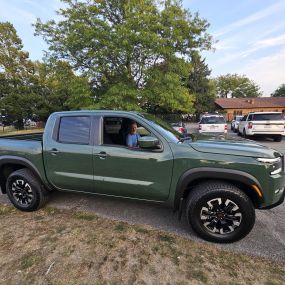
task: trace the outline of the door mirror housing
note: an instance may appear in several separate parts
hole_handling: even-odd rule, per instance
[[[157,138],[150,136],[143,136],[138,139],[138,144],[140,148],[147,149],[154,149],[158,148],[159,144],[159,140]]]

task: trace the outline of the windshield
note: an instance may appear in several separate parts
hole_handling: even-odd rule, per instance
[[[225,122],[224,118],[223,117],[213,116],[211,117],[202,117],[202,119],[200,123],[201,124],[224,124]]]
[[[168,123],[157,116],[149,114],[144,114],[138,114],[147,120],[150,125],[152,125],[157,129],[167,138],[171,141],[175,143],[179,142],[180,140],[183,136],[177,131],[169,124]]]
[[[251,119],[257,121],[270,120],[283,120],[281,113],[266,113],[268,114],[264,113],[266,114],[253,114],[253,119]]]

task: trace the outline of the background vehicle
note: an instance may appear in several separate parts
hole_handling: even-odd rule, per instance
[[[239,131],[238,130],[239,123],[240,121],[243,117],[242,115],[238,115],[234,117],[234,120],[232,120],[231,125],[231,130],[233,130],[235,132]]]
[[[187,134],[187,130],[185,125],[181,120],[180,122],[172,123],[171,124],[172,127],[177,131],[182,134]]]
[[[241,239],[251,231],[255,221],[255,208],[271,208],[283,202],[285,193],[284,156],[279,152],[248,141],[214,140],[212,138],[200,140],[181,139],[181,135],[165,122],[151,115],[117,111],[73,111],[53,113],[48,119],[44,133],[8,136],[0,138],[0,184],[2,192],[7,194],[14,206],[23,211],[33,211],[43,206],[47,199],[49,191],[55,190],[88,193],[107,196],[146,200],[164,204],[178,211],[180,218],[184,209],[189,223],[197,234],[206,240],[218,242],[231,242]],[[128,148],[124,141],[126,128],[130,121],[136,122],[141,135],[138,148]]]
[[[225,120],[223,116],[222,115],[218,115],[214,114],[216,115],[203,115],[199,123],[199,133],[227,133],[227,125]]]
[[[239,134],[245,137],[251,137],[256,136],[269,137],[273,139],[278,142],[282,140],[282,138],[285,134],[285,122],[281,112],[253,112],[243,117],[239,124],[238,131]]]

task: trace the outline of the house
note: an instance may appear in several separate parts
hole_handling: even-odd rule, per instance
[[[229,122],[233,119],[235,115],[244,115],[250,112],[275,111],[283,112],[285,115],[285,97],[258,97],[256,98],[220,98],[215,100],[216,107],[219,111],[223,111],[225,113],[225,117]]]

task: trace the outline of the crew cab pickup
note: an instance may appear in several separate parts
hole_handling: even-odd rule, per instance
[[[199,236],[207,240],[217,242],[231,242],[241,239],[250,232],[255,222],[255,208],[262,209],[271,208],[283,203],[285,180],[283,155],[276,151],[247,140],[231,140],[206,138],[182,138],[172,127],[156,117],[146,114],[118,111],[101,111],[77,111],[53,113],[48,120],[43,134],[33,134],[8,136],[0,138],[0,183],[2,192],[7,194],[14,206],[23,211],[33,211],[44,205],[50,191],[57,190],[79,192],[152,201],[168,205],[180,215],[185,211],[188,222]],[[138,147],[126,147],[126,141],[129,125],[137,122]]]

